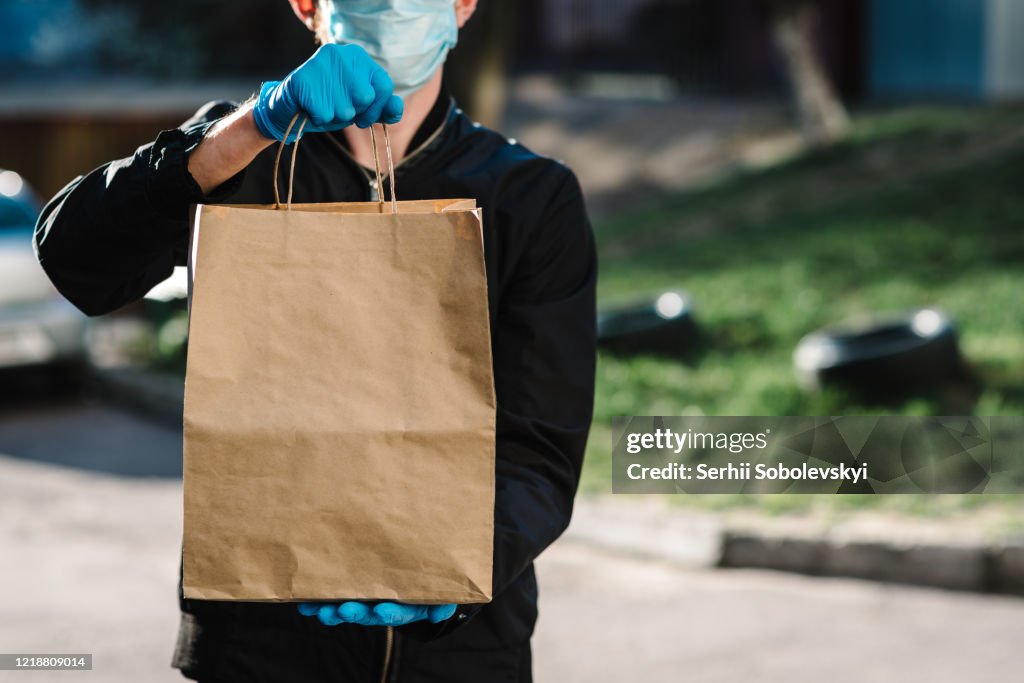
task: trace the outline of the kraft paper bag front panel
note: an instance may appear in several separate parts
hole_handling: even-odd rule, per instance
[[[195,208],[192,253],[192,291],[184,419],[184,594],[189,598],[260,601],[386,599],[417,603],[476,603],[490,600],[493,546],[495,408],[480,211],[462,204],[401,202],[399,215],[380,214],[377,204],[304,210],[202,206]]]

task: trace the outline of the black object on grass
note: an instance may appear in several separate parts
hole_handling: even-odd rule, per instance
[[[699,343],[699,328],[693,315],[690,296],[678,291],[667,291],[652,297],[629,304],[602,310],[598,316],[598,346],[619,354],[648,354],[665,355],[680,359],[695,351]]]
[[[804,386],[811,389],[826,386],[837,386],[858,395],[882,399],[918,394],[942,386],[970,381],[969,373],[959,351],[956,330],[949,316],[937,309],[923,308],[906,314],[820,330],[803,337],[794,352],[794,362],[799,379]]]

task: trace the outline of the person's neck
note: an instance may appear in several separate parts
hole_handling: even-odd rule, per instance
[[[409,151],[409,147],[416,133],[427,117],[440,94],[442,78],[442,69],[438,69],[432,78],[421,88],[404,99],[404,112],[400,122],[388,126],[393,161],[395,165],[399,164]],[[357,162],[367,168],[372,169],[374,164],[369,132],[353,125],[342,130],[351,153]],[[379,157],[382,165],[382,172],[386,173],[385,162],[386,154],[384,136],[380,133],[381,129],[378,125],[375,129]]]

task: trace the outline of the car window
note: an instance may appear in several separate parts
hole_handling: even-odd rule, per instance
[[[34,226],[37,217],[33,209],[23,203],[15,201],[11,199],[0,197],[0,229],[24,228]]]

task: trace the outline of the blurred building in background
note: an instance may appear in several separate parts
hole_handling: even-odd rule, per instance
[[[594,70],[659,73],[674,77],[682,88],[740,93],[781,87],[782,80],[766,17],[773,5],[816,4],[819,14],[817,37],[822,55],[839,90],[847,97],[905,95],[969,97],[1018,97],[1024,95],[1024,43],[1013,38],[1024,30],[1024,6],[1014,0],[638,0],[523,0],[484,8],[481,12],[501,14],[505,21],[491,31],[514,32],[508,63],[512,72],[544,70],[566,73]],[[114,0],[0,0],[0,82],[22,84],[42,77],[59,82],[87,78],[204,79],[234,77],[272,78],[281,76],[312,49],[311,35],[293,18],[284,0],[253,0],[243,3],[211,3],[198,0],[143,4]]]
[[[1014,0],[872,0],[869,10],[868,55],[870,94],[883,97],[949,97],[967,99],[1016,99],[1024,96],[1024,42],[1019,38],[1024,30],[1024,3]]]
[[[453,88],[470,111],[486,122],[497,121],[504,106],[503,78],[541,72],[569,84],[591,73],[620,73],[657,79],[663,96],[711,94],[725,97],[779,95],[791,87],[769,20],[776,8],[812,4],[817,12],[814,35],[823,68],[836,91],[848,102],[874,98],[949,98],[981,100],[1024,96],[1024,43],[1013,38],[1024,31],[1024,5],[1014,0],[583,0],[524,0],[514,3],[485,3],[452,58]],[[309,32],[294,20],[285,0],[253,0],[243,3],[210,3],[203,0],[183,0],[173,3],[130,3],[123,0],[0,0],[0,140],[0,167],[17,169],[47,196],[70,178],[109,158],[125,155],[160,129],[175,124],[205,100],[218,97],[245,98],[264,79],[280,77],[307,55],[313,46]],[[631,94],[620,80],[624,98]]]

